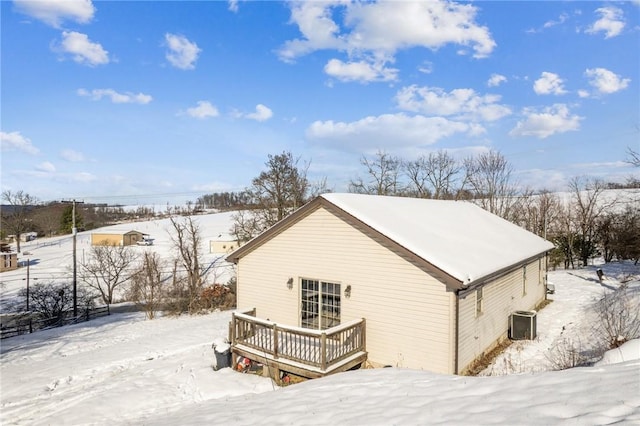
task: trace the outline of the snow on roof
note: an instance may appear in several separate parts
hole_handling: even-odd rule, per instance
[[[463,201],[452,201],[355,194],[330,193],[322,195],[323,198],[435,266],[467,285],[491,274],[552,249],[554,245],[534,234],[491,213],[472,203]]]

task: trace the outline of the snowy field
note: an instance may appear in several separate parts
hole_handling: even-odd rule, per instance
[[[71,235],[39,239],[21,243],[21,253],[17,255],[19,263],[30,261],[30,283],[65,280],[71,282],[73,259],[73,244]],[[130,246],[130,249],[142,253],[146,250],[153,250],[166,259],[172,259],[176,254],[170,237],[174,230],[169,218],[114,225],[78,233],[76,239],[76,253],[78,266],[90,255],[91,245],[91,233],[113,232],[124,233],[131,231],[138,231],[149,235],[153,240],[153,246]],[[209,244],[210,240],[233,238],[229,235],[233,212],[220,213],[195,216],[194,222],[200,227],[202,245],[200,249],[204,266],[215,265],[209,277],[209,284],[218,283],[226,283],[233,273],[233,266],[222,259],[225,253],[209,253]],[[18,293],[20,289],[25,287],[26,268],[21,268],[0,274],[0,306],[2,306]]]
[[[467,425],[490,424],[570,424],[575,425],[640,424],[640,344],[637,339],[607,354],[606,360],[593,366],[551,372],[547,353],[565,339],[587,343],[592,339],[593,302],[626,281],[637,302],[640,297],[640,266],[613,263],[601,266],[606,274],[602,284],[596,280],[595,266],[577,270],[549,272],[549,280],[557,287],[551,303],[537,314],[537,339],[512,343],[479,377],[446,376],[420,371],[393,368],[353,371],[280,388],[267,378],[226,369],[214,371],[213,340],[226,336],[231,312],[219,312],[199,316],[145,320],[143,313],[120,313],[79,324],[6,339],[0,343],[0,424],[5,425],[89,425],[93,424],[168,425],[231,424],[235,425],[318,424],[377,425],[450,424]],[[39,242],[31,243],[32,272],[39,276],[66,273],[70,259],[70,241],[62,239],[55,251]],[[157,239],[154,249],[171,251],[162,220],[130,226]],[[2,274],[4,300],[12,298],[23,283],[24,269]],[[206,241],[229,229],[220,215],[201,218]]]

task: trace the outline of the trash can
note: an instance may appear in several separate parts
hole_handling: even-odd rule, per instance
[[[214,342],[213,346],[215,355],[215,361],[214,370],[218,370],[223,368],[227,368],[231,366],[231,354],[230,347],[229,343],[225,342]]]

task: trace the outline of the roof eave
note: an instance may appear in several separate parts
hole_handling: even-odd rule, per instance
[[[462,283],[461,289],[469,289],[477,287],[486,283],[486,282],[494,280],[507,274],[529,263],[534,260],[539,258],[547,254],[551,249],[547,249],[536,254],[528,257],[518,262],[495,271],[479,278],[473,280],[466,283]]]

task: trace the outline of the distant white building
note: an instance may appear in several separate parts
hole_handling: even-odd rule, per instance
[[[230,253],[240,247],[241,243],[230,235],[226,234],[220,234],[217,238],[210,240],[210,253],[217,254],[226,254]]]

